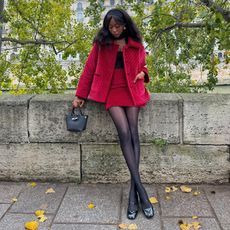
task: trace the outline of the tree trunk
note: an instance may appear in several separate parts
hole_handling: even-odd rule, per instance
[[[3,14],[4,4],[4,0],[0,0],[0,55],[1,53],[2,44],[2,40],[3,26],[3,21],[4,23]]]

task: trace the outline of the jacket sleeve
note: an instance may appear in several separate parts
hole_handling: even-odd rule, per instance
[[[81,98],[85,99],[87,98],[90,91],[91,86],[93,79],[94,73],[96,68],[98,56],[98,44],[94,43],[92,48],[88,57],[82,73],[81,75],[77,86],[75,95]]]
[[[150,80],[148,73],[148,71],[146,63],[146,52],[143,46],[142,46],[140,50],[140,71],[143,71],[145,74],[144,78],[144,82],[148,83]]]

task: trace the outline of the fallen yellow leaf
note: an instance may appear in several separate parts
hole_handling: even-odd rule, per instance
[[[200,192],[199,191],[195,191],[194,190],[193,195],[196,196],[200,195]]]
[[[192,219],[198,219],[198,216],[192,216]]]
[[[47,189],[48,190],[44,193],[48,194],[51,193],[55,193],[55,192],[53,188],[51,188]]]
[[[32,221],[30,222],[26,222],[25,225],[24,225],[27,230],[37,230],[39,225],[40,224],[36,221]]]
[[[150,197],[149,199],[152,204],[158,203],[158,199],[157,201],[156,197]]]
[[[42,215],[37,218],[39,218],[39,222],[45,222],[47,219],[48,218],[44,215]]]
[[[32,182],[28,184],[32,187],[36,187],[37,185],[37,183],[36,182]]]
[[[171,197],[170,196],[166,196],[165,199],[167,200],[171,200]]]
[[[44,215],[45,211],[43,210],[36,210],[35,213],[36,216],[39,216]]]
[[[91,208],[95,208],[94,202],[93,204],[92,202],[88,204],[88,208],[93,209]]]
[[[17,198],[15,196],[13,199],[12,197],[12,202],[17,202]]]
[[[192,191],[192,188],[191,188],[187,186],[180,186],[181,191],[187,193],[188,193]]]
[[[171,188],[169,187],[165,187],[165,192],[167,193],[171,192]]]
[[[128,227],[129,230],[136,230],[137,229],[137,225],[135,224],[130,224]]]
[[[120,223],[122,224],[119,224],[119,228],[122,229],[127,229],[127,227],[128,225],[124,223]]]
[[[178,188],[174,186],[172,186],[171,189],[173,192],[178,190]]]
[[[185,223],[179,225],[181,230],[189,230],[191,228]]]
[[[193,228],[196,230],[200,228],[201,228],[201,224],[198,222],[192,222]]]

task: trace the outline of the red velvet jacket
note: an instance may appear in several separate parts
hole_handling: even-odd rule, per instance
[[[95,101],[105,103],[109,90],[115,66],[116,58],[119,46],[114,43],[111,45],[104,45],[100,46],[95,43],[94,44],[86,62],[84,69],[80,77],[76,91],[76,96],[83,98],[87,98]],[[147,102],[150,98],[150,94],[145,87],[144,82],[149,82],[149,78],[145,60],[146,53],[142,44],[137,42],[130,38],[128,38],[128,42],[123,48],[124,67],[125,69],[128,85],[130,92],[135,103],[137,105]],[[144,80],[139,78],[134,84],[134,80],[137,74],[142,71],[146,72]]]

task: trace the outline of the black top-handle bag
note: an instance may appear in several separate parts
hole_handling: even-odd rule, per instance
[[[67,129],[69,131],[76,132],[80,132],[86,129],[87,121],[88,119],[88,115],[83,114],[83,113],[80,108],[73,108],[71,112],[70,113],[66,115],[66,119]]]

